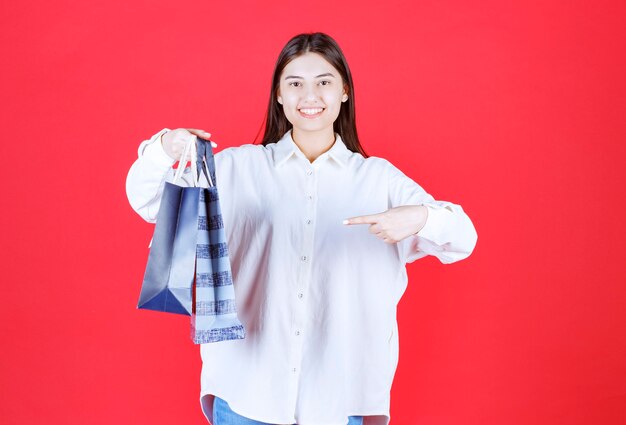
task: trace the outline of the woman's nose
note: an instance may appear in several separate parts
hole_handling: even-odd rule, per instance
[[[309,86],[309,88],[307,88],[305,96],[305,99],[310,100],[316,100],[318,97],[317,89],[314,85],[313,87]]]

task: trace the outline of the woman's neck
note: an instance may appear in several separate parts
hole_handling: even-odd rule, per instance
[[[312,163],[316,158],[330,149],[333,145],[335,141],[335,135],[332,125],[326,128],[318,131],[303,131],[297,128],[293,127],[292,132],[292,138],[295,143],[309,160]]]

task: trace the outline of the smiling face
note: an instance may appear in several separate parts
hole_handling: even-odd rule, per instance
[[[337,70],[319,54],[311,52],[307,52],[288,63],[281,73],[277,97],[278,102],[283,105],[283,110],[288,121],[299,131],[311,132],[328,131],[329,126],[332,135],[332,127],[339,114],[341,107],[341,103],[348,99],[347,88]]]

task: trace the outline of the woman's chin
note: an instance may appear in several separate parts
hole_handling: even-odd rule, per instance
[[[296,122],[292,123],[293,127],[297,131],[311,132],[322,131],[329,127],[333,127],[333,123],[311,122]]]

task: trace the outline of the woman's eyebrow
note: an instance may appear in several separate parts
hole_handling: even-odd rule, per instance
[[[326,76],[335,77],[333,74],[329,73],[325,73],[323,74],[317,75],[317,76],[313,78],[317,78]],[[285,77],[285,81],[287,79],[299,78],[303,78],[304,77],[296,76],[290,76],[292,75]]]

